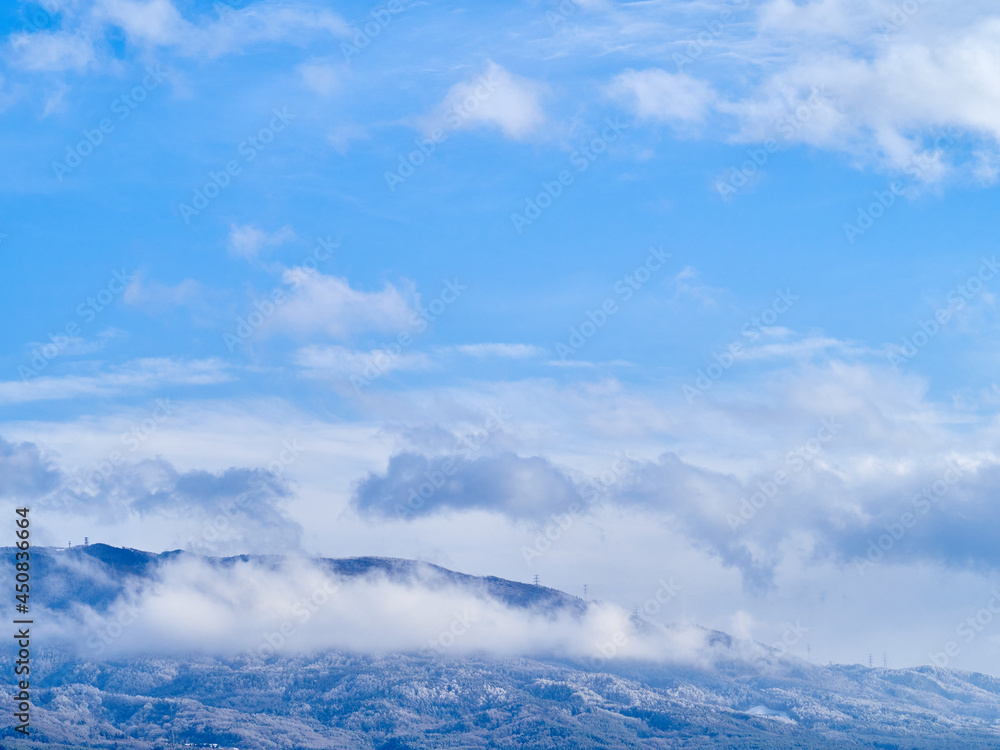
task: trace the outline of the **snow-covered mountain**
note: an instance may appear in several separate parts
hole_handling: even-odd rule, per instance
[[[190,556],[180,553],[154,554],[93,544],[85,549],[33,551],[33,617],[52,626],[41,630],[34,646],[32,731],[38,747],[174,748],[189,744],[247,748],[923,748],[1000,748],[1000,680],[986,675],[926,667],[894,670],[814,665],[706,630],[694,635],[633,617],[616,624],[623,644],[619,654],[600,659],[570,648],[557,650],[530,628],[551,627],[570,640],[599,620],[599,606],[550,589],[498,579],[468,576],[418,562],[381,558],[312,561],[312,567],[353,597],[355,583],[392,598],[390,609],[358,613],[364,626],[387,641],[382,647],[339,646],[337,629],[350,627],[351,619],[297,618],[282,638],[298,646],[280,647],[281,617],[266,626],[264,648],[231,647],[198,631],[201,640],[173,639],[172,609],[224,598],[210,578],[226,581],[224,608],[238,607],[242,620],[256,618],[257,590],[233,573],[252,570],[251,580],[268,589],[267,571],[288,571],[283,557],[202,559],[187,579],[164,575]],[[392,648],[401,630],[422,628],[419,607],[454,601],[455,591],[467,591],[482,606],[467,624],[448,630],[461,640],[463,627],[483,628],[483,639],[464,649],[442,647]],[[489,617],[508,629],[523,628],[524,648],[491,642],[499,634]],[[0,713],[4,747],[25,741],[12,735],[10,710]],[[690,650],[652,650],[647,643],[691,642]],[[13,674],[12,652],[7,649],[0,670]],[[383,623],[388,610],[411,622]],[[191,590],[209,591],[208,599],[192,599]],[[96,633],[102,637],[100,653],[90,646]],[[334,597],[322,607],[348,607]],[[624,645],[641,643],[646,650],[631,652]],[[10,682],[1,688],[9,707]]]

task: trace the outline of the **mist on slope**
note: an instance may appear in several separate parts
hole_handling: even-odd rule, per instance
[[[719,660],[763,658],[768,652],[758,644],[714,638],[710,632],[692,625],[665,627],[637,618],[614,604],[566,600],[580,606],[528,607],[498,599],[481,587],[457,584],[432,568],[418,568],[404,581],[379,571],[360,576],[336,576],[308,559],[234,560],[224,566],[201,557],[182,555],[160,563],[150,578],[133,580],[108,606],[76,603],[66,611],[45,612],[46,636],[76,648],[81,659],[96,660],[152,655],[199,655],[268,657],[276,655],[303,655],[330,649],[363,653],[422,652],[446,659],[476,653],[568,659],[597,669],[614,660],[637,659],[708,667]],[[657,595],[666,602],[670,594],[665,587]]]

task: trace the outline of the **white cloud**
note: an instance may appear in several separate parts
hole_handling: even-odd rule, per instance
[[[342,154],[346,154],[350,146],[353,141],[371,139],[367,130],[361,126],[353,123],[349,123],[332,128],[327,135],[327,139],[338,153]]]
[[[238,11],[220,3],[215,6],[223,11],[221,17],[204,16],[194,21],[186,19],[171,0],[99,0],[87,8],[65,16],[76,25],[77,31],[42,31],[12,35],[8,43],[17,65],[28,69],[49,71],[82,70],[96,61],[95,47],[103,41],[107,25],[121,28],[130,43],[142,47],[170,47],[183,56],[213,58],[241,51],[253,45],[265,42],[300,43],[305,36],[348,36],[352,30],[338,14],[299,3],[253,3]]]
[[[82,337],[67,337],[64,343],[59,348],[59,356],[80,356],[90,354],[102,350],[112,341],[126,339],[127,335],[124,331],[114,328],[108,328],[98,333],[95,339],[86,339]],[[32,342],[27,345],[30,351],[44,353],[51,346],[51,342]]]
[[[369,292],[353,289],[346,279],[322,274],[312,269],[302,268],[285,270],[285,281],[293,287],[287,302],[279,306],[267,324],[269,328],[301,335],[323,333],[342,339],[363,331],[395,332],[412,329],[421,320],[414,308],[418,296],[410,290],[402,292],[390,283],[386,283],[381,291]]]
[[[880,3],[865,8],[864,23],[860,21],[858,2],[827,0],[800,5],[778,0],[762,8],[760,36],[754,42],[761,68],[760,84],[718,107],[737,119],[737,140],[749,142],[777,138],[850,154],[862,165],[875,164],[905,174],[922,183],[936,183],[957,169],[982,181],[993,182],[1000,135],[1000,94],[993,82],[1000,76],[1000,18],[956,7],[952,13],[923,4],[912,13],[903,12],[898,5]],[[884,34],[874,35],[872,26],[883,28]],[[973,153],[962,154],[964,145]]]
[[[103,0],[97,5],[96,15],[122,28],[134,43],[156,45],[160,46],[176,44],[186,35],[197,31],[181,15],[170,0]]]
[[[8,44],[15,66],[29,70],[50,72],[69,70],[82,71],[95,62],[95,53],[91,42],[86,36],[60,31],[42,31],[34,33],[22,33],[11,35]]]
[[[14,404],[48,400],[58,400],[82,397],[98,397],[105,398],[129,392],[153,389],[168,385],[204,385],[225,382],[231,379],[224,365],[218,359],[180,360],[165,358],[143,358],[117,367],[113,367],[102,373],[93,375],[40,376],[29,380],[0,382],[0,403]]]
[[[654,4],[636,4],[613,15],[580,17],[571,44],[588,46],[596,55],[623,50],[611,40],[627,38],[647,55],[694,57],[699,63],[680,72],[664,69],[625,69],[605,90],[642,119],[674,125],[711,121],[714,135],[739,142],[760,143],[771,138],[784,145],[803,144],[848,155],[859,169],[874,166],[912,177],[916,185],[940,182],[952,174],[991,185],[1000,175],[1000,95],[994,82],[1000,74],[1000,15],[980,2],[961,0],[947,4],[924,2],[905,5],[887,0],[772,0],[755,9],[729,8],[727,15],[701,13],[697,4],[673,17]],[[655,35],[676,40],[662,46]]]
[[[393,580],[382,574],[339,578],[311,561],[287,559],[276,568],[247,560],[222,567],[186,555],[163,564],[155,581],[101,613],[83,606],[74,617],[53,618],[66,637],[82,645],[99,632],[109,632],[108,624],[125,604],[137,613],[128,626],[111,631],[121,634],[100,652],[113,656],[134,653],[189,651],[194,648],[218,655],[250,652],[258,655],[307,653],[336,648],[371,653],[420,651],[438,643],[438,653],[466,654],[484,651],[498,655],[547,655],[602,664],[612,657],[707,665],[719,660],[766,658],[766,651],[753,643],[713,643],[707,631],[691,626],[664,628],[651,623],[636,628],[626,609],[604,603],[591,603],[580,613],[570,609],[538,611],[505,603],[475,585],[458,585],[428,566],[416,569],[412,578]],[[618,646],[613,654],[602,654],[595,645],[614,641]],[[274,631],[288,634],[279,641],[264,638]]]
[[[136,272],[123,295],[123,299],[126,304],[156,310],[170,307],[187,306],[199,303],[203,299],[204,289],[200,283],[192,279],[186,279],[175,285],[167,285],[157,282],[148,282],[144,281],[141,274]]]
[[[845,36],[870,29],[873,18],[879,10],[886,10],[885,4],[879,0],[818,0],[798,5],[790,0],[771,0],[760,7],[758,14],[760,27],[765,30],[780,30],[787,33],[804,33]]]
[[[378,349],[367,351],[358,351],[335,345],[312,345],[301,349],[296,355],[295,360],[296,364],[305,370],[308,376],[320,378],[349,378],[354,375],[363,376],[366,371],[382,374],[395,370],[424,370],[432,367],[432,362],[425,354],[417,352],[397,352],[384,349]]]
[[[640,71],[629,70],[617,76],[608,88],[608,92],[613,98],[623,101],[639,119],[678,123],[703,121],[716,97],[712,88],[706,83],[682,73],[670,73],[661,69],[654,68]]]
[[[675,384],[633,387],[607,377],[562,385],[543,378],[368,394],[357,418],[346,420],[254,402],[186,403],[144,448],[151,455],[183,456],[184,466],[223,468],[251,454],[264,463],[285,437],[299,435],[306,448],[291,477],[302,490],[288,510],[304,527],[306,546],[329,554],[450,555],[456,568],[523,579],[530,577],[519,547],[534,544],[538,529],[482,509],[434,515],[402,523],[367,524],[344,510],[353,485],[368,472],[382,472],[398,447],[380,437],[388,425],[399,435],[444,428],[440,450],[450,451],[456,434],[476,434],[490,405],[501,404],[511,417],[483,451],[511,450],[519,454],[544,456],[578,482],[608,475],[613,483],[592,516],[578,520],[543,559],[546,582],[574,592],[583,580],[604,597],[628,607],[649,597],[648,584],[621,555],[621,548],[633,549],[651,576],[684,570],[684,613],[704,625],[723,625],[740,608],[754,616],[754,634],[769,642],[781,636],[780,618],[801,617],[804,601],[815,614],[815,650],[822,635],[829,658],[852,660],[858,633],[849,638],[822,623],[828,616],[841,628],[854,617],[865,624],[861,635],[877,640],[879,623],[862,615],[914,574],[927,583],[900,617],[919,611],[919,597],[946,597],[959,579],[966,597],[989,585],[989,577],[960,572],[958,554],[993,565],[997,554],[988,530],[996,527],[994,508],[997,426],[992,407],[979,417],[928,399],[926,382],[879,365],[830,361],[816,365],[771,359],[777,366],[749,381],[734,370],[720,378],[702,400],[687,405]],[[912,499],[950,456],[970,471],[861,579],[849,560],[912,505]],[[44,444],[61,452],[90,450],[100,459],[100,445],[116,445],[123,430],[143,417],[137,412],[100,426],[87,417],[60,424],[33,422],[12,425],[18,441],[49,433]],[[742,501],[787,464],[786,455],[813,437],[822,420],[832,415],[842,427],[736,535],[727,525],[726,514],[739,512]],[[102,532],[120,543],[167,549],[178,546],[173,527],[121,523]],[[740,592],[740,564],[772,571],[777,590],[772,596]],[[943,633],[966,616],[969,603],[956,595],[942,612]],[[914,635],[896,658],[919,662],[927,650]],[[618,450],[642,462],[616,479],[612,474]],[[73,538],[55,516],[45,524],[62,529],[55,539]],[[979,656],[996,665],[985,649],[969,651],[969,666]],[[791,605],[789,595],[801,590],[804,596]],[[194,422],[183,416],[193,409],[200,413]],[[714,544],[726,552],[723,564]]]
[[[793,341],[778,343],[772,343],[749,347],[741,354],[741,359],[751,360],[783,357],[790,358],[808,359],[818,355],[861,356],[874,353],[872,351],[835,338],[822,336],[815,336]],[[783,336],[780,332],[788,329],[773,329],[761,328],[761,334],[774,338]]]
[[[286,226],[275,232],[270,233],[250,225],[240,225],[232,223],[228,239],[228,249],[230,254],[250,260],[256,259],[262,249],[279,246],[295,238],[295,234],[291,227]]]
[[[302,78],[305,85],[308,89],[322,96],[327,97],[337,90],[340,85],[340,73],[335,66],[317,63],[305,63],[298,66],[297,70]]]
[[[465,355],[479,358],[488,357],[517,358],[526,358],[538,356],[544,354],[545,350],[537,346],[524,344],[490,343],[481,343],[466,345],[456,345],[450,349]]]
[[[522,141],[543,126],[546,120],[541,101],[545,89],[544,85],[513,74],[491,60],[487,60],[484,72],[452,86],[432,117],[428,118],[423,125],[428,132],[438,127],[446,131],[482,126],[498,127],[506,137]]]
[[[711,286],[703,282],[700,271],[692,266],[686,266],[673,277],[674,293],[673,302],[687,301],[694,301],[704,308],[709,309],[717,308],[719,300],[725,295],[725,291]]]

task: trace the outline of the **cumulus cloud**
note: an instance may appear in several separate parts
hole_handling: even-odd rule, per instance
[[[163,458],[129,462],[120,452],[84,470],[64,473],[58,486],[50,491],[43,504],[64,513],[92,519],[103,525],[122,524],[134,519],[156,522],[170,522],[180,536],[178,544],[193,551],[228,554],[298,549],[301,543],[302,527],[286,514],[286,505],[294,496],[284,475],[285,463],[279,461],[273,467],[256,469],[235,467],[219,472],[181,471]],[[297,454],[293,444],[285,450],[289,464]]]
[[[690,67],[678,72],[657,68],[627,69],[612,79],[605,91],[641,119],[676,126],[711,121],[713,136],[736,142],[802,144],[847,155],[858,168],[876,167],[912,178],[915,189],[956,175],[991,184],[1000,172],[1000,97],[992,83],[1000,70],[1000,16],[977,2],[899,4],[886,0],[772,0],[760,6],[751,18],[695,15],[679,20],[678,55],[699,58],[699,77],[693,77]],[[678,38],[678,31],[655,9],[637,6],[617,18],[619,34],[638,25]],[[607,40],[594,28],[593,41]]]
[[[487,60],[484,72],[452,86],[432,116],[424,121],[425,129],[429,132],[437,128],[447,131],[486,126],[499,128],[506,137],[521,141],[536,132],[545,124],[546,119],[541,102],[545,89],[544,85],[511,73],[491,60]]]
[[[362,516],[410,519],[453,516],[456,511],[491,511],[516,522],[544,519],[578,502],[590,511],[598,506],[582,477],[604,471],[612,460],[587,452],[599,443],[609,456],[624,443],[638,453],[628,470],[605,481],[598,500],[605,513],[628,512],[648,523],[661,525],[741,575],[747,594],[764,594],[772,588],[783,565],[829,566],[855,576],[857,558],[891,568],[923,563],[947,570],[1000,570],[1000,556],[990,544],[989,531],[998,523],[994,498],[1000,475],[1000,460],[992,448],[997,430],[993,417],[974,418],[929,400],[925,380],[868,361],[879,354],[819,334],[796,340],[785,330],[764,331],[758,345],[745,347],[748,368],[775,368],[737,383],[720,380],[687,406],[684,399],[643,400],[633,390],[610,381],[583,387],[550,388],[538,383],[493,387],[487,391],[517,411],[516,434],[505,436],[504,453],[473,460],[456,458],[450,431],[432,427],[454,404],[445,393],[426,394],[426,430],[409,429],[413,442],[391,458],[386,468],[367,475],[355,489],[353,504]],[[402,419],[403,401],[394,398],[386,408],[394,419]],[[519,456],[550,456],[553,443],[563,447],[559,462]]]
[[[783,50],[772,60],[763,62],[760,86],[719,107],[738,120],[737,140],[750,141],[776,137],[853,155],[864,164],[876,163],[925,183],[938,182],[957,168],[991,181],[1000,133],[1000,96],[990,83],[1000,72],[1000,18],[959,10],[943,16],[928,4],[906,13],[898,5],[827,0],[799,5],[777,0],[761,8],[759,43]],[[872,34],[872,26],[881,27],[882,35]],[[811,106],[818,96],[822,107]],[[809,34],[796,43],[795,35]]]
[[[300,335],[316,333],[324,333],[339,339],[345,339],[356,333],[364,331],[395,332],[412,329],[420,320],[416,308],[418,297],[411,289],[402,290],[387,282],[380,291],[366,292],[352,288],[345,278],[325,275],[309,268],[286,270],[284,279],[293,288],[287,301],[278,307],[268,322],[267,327]]]
[[[12,443],[0,437],[0,498],[9,499],[17,502],[38,497],[54,490],[61,480],[61,473],[49,460],[44,457],[38,447],[30,442]]]
[[[689,445],[682,453],[666,452],[653,459],[640,460],[610,488],[608,502],[663,514],[669,525],[740,573],[749,592],[761,593],[773,586],[775,573],[794,547],[812,564],[832,563],[862,574],[873,565],[930,563],[951,569],[1000,570],[1000,556],[989,540],[989,531],[1000,521],[994,495],[1000,478],[1000,458],[979,446],[995,432],[993,424],[983,424],[977,437],[959,435],[950,428],[951,418],[927,401],[921,381],[893,373],[888,369],[834,362],[787,375],[777,383],[758,386],[764,399],[781,392],[782,406],[756,404],[753,417],[775,427],[789,421],[802,425],[801,432],[778,441],[745,424],[739,406],[700,402],[690,419],[709,420],[720,438],[723,429],[741,437],[730,447],[748,460],[730,462],[731,469]]]
[[[609,86],[608,92],[612,97],[621,101],[640,119],[672,123],[698,122],[704,120],[715,98],[712,88],[706,83],[682,73],[672,73],[656,68],[639,71],[629,70],[617,76]]]
[[[564,513],[573,505],[581,508],[586,504],[571,480],[547,460],[540,457],[521,457],[511,452],[471,459],[460,457],[432,458],[419,453],[405,452],[393,456],[384,474],[371,474],[360,483],[353,499],[354,506],[364,515],[396,516],[406,518],[447,510],[487,509],[506,514],[514,518],[545,518],[555,512]]]

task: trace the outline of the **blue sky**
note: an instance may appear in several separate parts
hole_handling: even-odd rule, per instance
[[[686,578],[676,611],[665,614],[771,641],[789,619],[810,617],[818,659],[861,660],[845,622],[862,629],[863,650],[901,649],[900,663],[922,663],[995,586],[997,345],[996,210],[998,168],[1000,21],[984,2],[894,4],[880,1],[621,3],[603,0],[498,4],[243,2],[228,5],[157,0],[9,3],[2,12],[3,211],[0,218],[4,335],[0,341],[0,456],[11,478],[0,489],[8,502],[40,507],[39,540],[56,545],[88,536],[132,547],[416,556],[468,571],[544,581],[577,594],[582,586],[628,607],[669,571]],[[868,552],[952,466],[959,476],[875,562]],[[559,543],[536,559],[523,552],[577,501],[583,510]],[[736,529],[727,520],[783,467],[791,479]],[[392,513],[446,459],[456,471],[418,508]],[[255,499],[208,541],[205,528],[256,477]],[[1000,669],[989,631],[963,652],[961,666]],[[828,441],[817,437],[825,419],[840,425]]]

